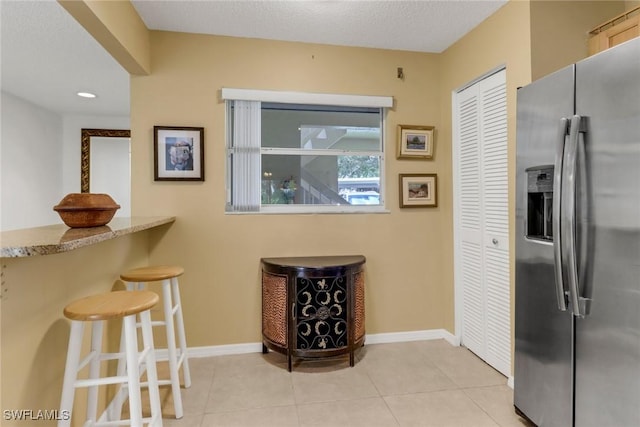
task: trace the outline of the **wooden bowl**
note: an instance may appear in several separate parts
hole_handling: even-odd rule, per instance
[[[75,228],[81,228],[102,226],[108,223],[114,217],[116,210],[121,207],[107,194],[91,193],[70,193],[63,198],[60,203],[53,208],[60,216],[62,220],[68,227]]]

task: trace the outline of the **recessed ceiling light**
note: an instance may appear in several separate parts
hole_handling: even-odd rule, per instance
[[[78,92],[77,95],[84,98],[96,98],[96,95],[92,93],[86,92]]]

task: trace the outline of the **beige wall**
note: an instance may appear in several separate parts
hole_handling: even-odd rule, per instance
[[[532,79],[536,80],[541,77],[582,59],[588,57],[588,46],[589,32],[599,24],[625,11],[625,1],[561,1],[533,0],[531,4],[531,45]]]
[[[510,233],[512,307],[513,311],[514,228],[515,224],[514,212],[515,154],[516,97],[517,87],[525,85],[531,81],[529,10],[529,2],[513,1],[508,3],[462,39],[444,52],[442,56],[442,72],[440,80],[441,118],[443,132],[441,132],[441,146],[447,146],[448,163],[451,163],[452,130],[452,96],[453,92],[490,71],[502,66],[506,66],[507,87],[508,142],[509,193]],[[453,279],[448,279],[445,291],[447,306],[453,306]],[[445,322],[447,329],[451,330],[454,319],[450,315]],[[454,219],[450,216],[447,220],[447,229],[452,230]],[[449,253],[453,254],[453,248],[447,248]]]
[[[179,218],[151,255],[153,263],[181,263],[186,269],[182,287],[189,346],[199,346],[259,342],[261,338],[261,315],[260,258],[268,256],[362,254],[367,257],[366,312],[367,333],[425,330],[443,328],[452,311],[451,301],[443,290],[450,288],[451,254],[451,235],[450,160],[446,141],[437,141],[434,161],[395,160],[396,124],[435,125],[438,133],[441,127],[438,55],[163,32],[151,32],[152,75],[131,77],[132,187],[133,212],[137,215],[174,215]],[[389,214],[254,215],[225,215],[225,109],[219,93],[221,87],[394,96],[395,102],[386,119],[386,197]],[[204,126],[206,181],[202,183],[153,182],[152,157],[153,125]],[[398,209],[398,174],[408,172],[439,173],[440,207],[428,209]],[[396,67],[404,67],[405,80],[396,79]]]

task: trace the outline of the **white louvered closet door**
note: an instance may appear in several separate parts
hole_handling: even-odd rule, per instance
[[[508,229],[507,126],[506,103],[506,72],[502,70],[482,80],[454,95],[455,136],[454,140],[455,154],[454,158],[456,250],[455,261],[457,294],[461,299],[458,311],[461,315],[461,340],[464,345],[499,371],[509,377],[511,369],[511,345]]]

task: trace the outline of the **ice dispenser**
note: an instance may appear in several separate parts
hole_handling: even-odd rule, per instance
[[[552,226],[553,177],[554,175],[554,166],[537,166],[526,169],[527,177],[527,217],[526,232],[528,238],[549,241],[553,241]]]

